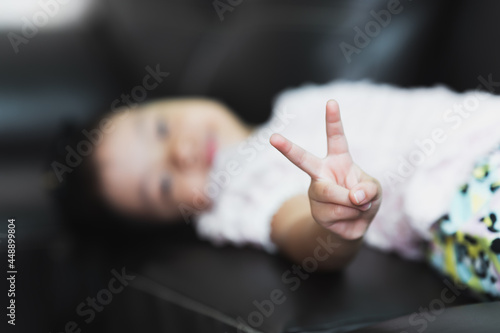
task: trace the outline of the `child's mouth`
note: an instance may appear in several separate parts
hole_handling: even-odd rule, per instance
[[[211,166],[213,163],[217,147],[216,148],[216,143],[215,138],[213,134],[209,134],[208,137],[206,147],[206,160],[208,165]]]

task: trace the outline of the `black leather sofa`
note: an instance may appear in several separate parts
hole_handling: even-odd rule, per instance
[[[356,30],[376,18],[370,11],[387,10],[392,1],[201,1],[105,0],[80,24],[64,29],[42,30],[15,54],[7,37],[0,39],[0,189],[2,222],[13,216],[17,222],[17,319],[16,332],[178,332],[422,332],[497,332],[499,324],[497,302],[479,304],[464,291],[453,291],[448,280],[421,263],[411,262],[365,247],[349,268],[339,273],[316,273],[301,277],[290,273],[293,264],[278,256],[271,256],[250,248],[218,248],[197,239],[190,226],[121,228],[107,225],[105,221],[89,221],[88,228],[74,228],[69,221],[62,221],[47,191],[47,159],[65,122],[82,127],[89,118],[110,109],[112,102],[141,82],[146,66],[158,66],[171,75],[148,95],[148,99],[184,95],[212,96],[225,102],[247,121],[256,124],[268,119],[274,96],[282,89],[308,82],[322,83],[337,78],[358,79],[365,78],[409,87],[442,83],[460,91],[475,88],[481,75],[500,79],[500,32],[497,15],[500,5],[494,1],[483,1],[480,6],[472,1],[401,1],[387,26],[370,38],[370,42],[347,59],[340,46],[344,42],[355,46]],[[99,310],[89,311],[88,298],[97,297],[122,270],[136,277]],[[6,259],[6,246],[0,241],[2,257]],[[230,6],[221,15],[220,3]],[[7,35],[11,28],[3,28],[2,34]],[[8,289],[4,278],[0,288]]]

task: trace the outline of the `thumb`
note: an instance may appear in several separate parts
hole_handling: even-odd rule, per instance
[[[354,205],[359,206],[363,210],[368,210],[371,206],[371,202],[379,198],[381,190],[379,182],[374,178],[369,177],[363,180],[350,189],[349,194],[349,199]]]

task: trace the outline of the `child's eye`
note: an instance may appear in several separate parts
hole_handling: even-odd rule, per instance
[[[165,122],[161,120],[159,120],[158,119],[156,128],[157,134],[159,138],[163,138],[167,136],[168,134],[168,130],[167,126]]]
[[[170,177],[163,176],[160,182],[160,193],[162,197],[165,196],[170,193],[171,189],[171,181]]]

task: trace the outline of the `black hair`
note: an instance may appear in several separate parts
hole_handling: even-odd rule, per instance
[[[59,135],[51,146],[53,150],[49,155],[46,173],[51,193],[57,207],[61,221],[69,230],[73,231],[80,237],[95,238],[103,237],[108,241],[110,235],[126,231],[133,233],[152,225],[151,220],[132,216],[124,214],[109,206],[105,201],[100,189],[97,165],[94,156],[95,146],[85,134],[97,129],[99,124],[105,117],[110,117],[108,113],[92,119],[85,127],[81,128],[69,123],[63,124]],[[78,155],[79,159],[75,161],[75,154],[82,152]],[[69,150],[73,155],[68,160]],[[85,141],[90,144],[81,145]]]

